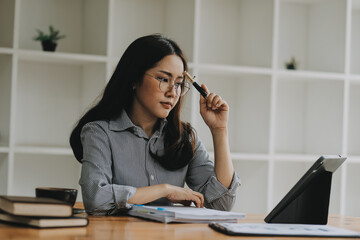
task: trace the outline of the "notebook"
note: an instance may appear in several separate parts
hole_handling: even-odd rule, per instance
[[[132,209],[128,211],[129,215],[133,216],[166,223],[174,222],[191,223],[209,223],[214,221],[225,222],[237,222],[237,219],[245,218],[245,214],[243,213],[232,212],[215,210],[214,209],[179,206],[156,206],[136,205],[132,205]]]

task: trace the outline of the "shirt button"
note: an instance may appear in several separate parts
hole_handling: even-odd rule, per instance
[[[154,179],[154,175],[151,175],[150,177],[153,182]]]

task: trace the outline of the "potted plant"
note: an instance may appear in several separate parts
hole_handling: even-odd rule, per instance
[[[37,28],[38,35],[33,38],[33,40],[37,41],[41,41],[42,45],[42,49],[45,51],[55,51],[57,45],[57,41],[63,38],[65,38],[65,35],[59,35],[59,30],[55,30],[51,24],[49,27],[49,34],[46,34],[42,31],[38,29]]]
[[[291,60],[289,62],[285,62],[285,65],[286,69],[295,70],[297,69],[297,62],[294,57],[291,57]]]

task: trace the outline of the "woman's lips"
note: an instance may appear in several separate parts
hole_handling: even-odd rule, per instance
[[[170,109],[172,108],[172,103],[168,102],[161,102],[161,104],[165,107],[163,108]]]

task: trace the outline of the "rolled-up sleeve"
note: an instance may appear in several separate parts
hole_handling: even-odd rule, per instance
[[[240,179],[236,172],[234,172],[233,178],[229,188],[227,188],[220,183],[216,177],[214,169],[214,165],[209,156],[205,148],[199,139],[197,139],[197,142],[194,156],[190,163],[188,170],[187,177],[186,181],[188,186],[195,191],[201,192],[204,196],[205,201],[204,202],[205,207],[211,208],[213,209],[230,211],[234,204],[236,199],[237,191],[241,183]]]
[[[83,127],[81,134],[81,139],[84,151],[84,157],[83,155],[81,177],[79,183],[81,186],[84,205],[87,212],[93,215],[110,215],[115,213],[116,211],[129,208],[127,201],[136,193],[136,188],[131,186],[112,184],[112,163],[111,146],[107,135],[100,125],[93,123],[89,123]]]

